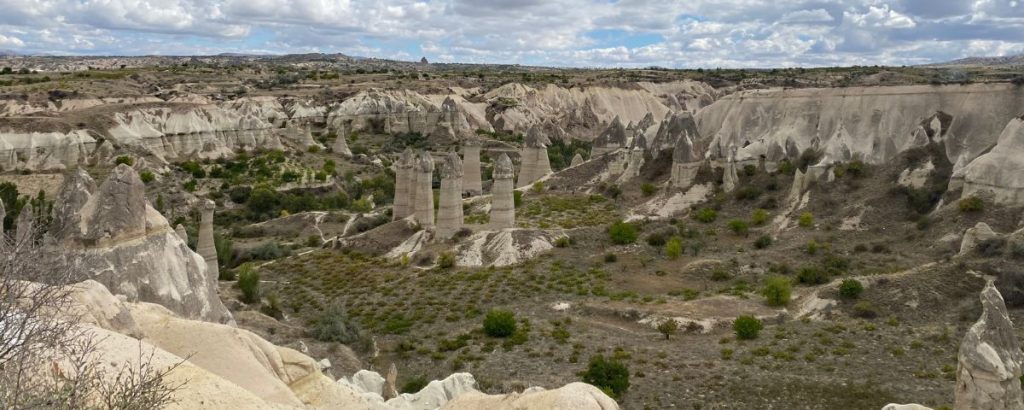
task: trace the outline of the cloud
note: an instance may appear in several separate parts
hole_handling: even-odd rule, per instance
[[[322,52],[417,60],[423,55],[434,61],[510,63],[561,66],[769,67],[856,64],[911,64],[940,61],[972,55],[997,55],[1020,52],[1024,47],[1024,7],[1019,0],[571,0],[0,0],[0,46],[17,47],[21,52],[80,54],[213,54],[223,52],[299,53]]]

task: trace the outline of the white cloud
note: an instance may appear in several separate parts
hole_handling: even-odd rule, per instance
[[[834,21],[834,18],[825,9],[816,9],[812,10],[800,10],[789,12],[783,15],[779,22],[786,23],[825,23]]]
[[[854,12],[844,12],[844,19],[848,20],[855,25],[861,27],[878,27],[903,29],[916,27],[916,22],[911,18],[896,11],[891,9],[888,4],[883,4],[878,7],[873,5],[869,7],[868,11],[862,14]]]
[[[16,37],[12,36],[7,36],[0,33],[0,47],[13,47],[20,48],[25,46],[24,42],[20,39]]]

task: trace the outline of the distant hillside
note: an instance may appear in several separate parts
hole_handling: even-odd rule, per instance
[[[927,65],[932,67],[953,66],[995,67],[1013,67],[1024,66],[1024,54],[1013,56],[987,57],[969,57],[942,63]]]

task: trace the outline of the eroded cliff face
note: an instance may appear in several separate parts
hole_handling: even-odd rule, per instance
[[[770,162],[792,150],[817,149],[825,154],[824,161],[846,161],[857,158],[873,164],[884,163],[902,151],[925,145],[931,141],[944,143],[949,161],[955,165],[955,171],[963,168],[994,145],[1004,127],[1024,110],[1024,88],[1006,84],[976,84],[972,85],[873,87],[745,91],[724,97],[698,112],[696,117],[701,135],[711,140],[709,154],[714,158],[725,158],[725,149],[731,145],[738,147],[737,160],[755,159],[764,154]]]

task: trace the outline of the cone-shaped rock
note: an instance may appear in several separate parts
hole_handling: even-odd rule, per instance
[[[737,150],[735,146],[730,146],[728,150],[729,154],[726,160],[725,171],[723,177],[723,190],[728,193],[734,190],[738,183],[738,176],[736,160],[736,154]]]
[[[701,165],[702,157],[694,139],[691,135],[684,134],[679,136],[676,141],[673,153],[673,162],[671,176],[671,182],[673,186],[681,188],[687,188],[692,185]]]
[[[135,171],[127,165],[123,164],[117,166],[81,209],[81,225],[84,229],[82,233],[83,239],[95,243],[140,237],[145,234],[146,224],[146,207],[145,186]]]
[[[495,163],[495,167],[492,174],[494,179],[492,186],[492,200],[490,214],[490,225],[492,229],[502,229],[513,228],[515,224],[513,186],[514,171],[512,163],[507,154],[502,154]]]
[[[415,181],[416,175],[413,169],[415,161],[415,155],[411,149],[412,148],[408,148],[400,154],[399,158],[395,163],[395,171],[396,177],[393,209],[392,211],[394,220],[402,219],[412,214],[415,194]]]
[[[452,152],[445,159],[440,168],[441,178],[439,205],[437,220],[437,233],[442,238],[448,238],[452,236],[463,226],[464,218],[462,206],[462,196],[463,162],[456,153]]]
[[[65,240],[74,238],[81,234],[79,225],[80,217],[79,212],[96,189],[96,183],[87,172],[80,168],[66,173],[64,180],[56,198],[52,214],[53,220],[51,230],[58,239]]]
[[[33,234],[35,220],[34,219],[34,211],[33,207],[30,203],[26,203],[22,208],[20,213],[16,221],[15,242],[21,244],[33,240],[32,236]]]
[[[600,134],[593,142],[593,146],[591,154],[592,157],[597,157],[627,146],[627,130],[617,115],[607,129]]]
[[[206,263],[211,276],[215,278],[219,277],[219,265],[217,257],[217,252],[214,241],[213,222],[215,206],[214,202],[207,200],[202,205],[200,209],[201,216],[198,235],[197,252],[202,256]]]
[[[462,143],[463,157],[462,161],[463,167],[463,191],[472,196],[480,195],[482,191],[480,156],[480,143],[474,139],[468,139]]]
[[[585,161],[584,160],[580,153],[576,153],[574,157],[572,159],[570,165],[570,167],[574,167],[579,165],[583,163]]]
[[[519,178],[516,187],[525,187],[542,178],[551,173],[551,169],[546,147],[550,144],[550,140],[542,132],[540,127],[535,125],[529,130],[525,139],[521,155],[521,166]]]
[[[183,242],[188,243],[188,237],[187,232],[185,228],[182,224],[178,224],[175,228],[175,232],[177,235]]]
[[[1010,319],[1002,296],[990,281],[982,291],[980,297],[983,309],[981,317],[967,332],[960,346],[958,357],[957,384],[955,395],[955,410],[1004,410],[1024,408],[1024,399],[1021,388],[1022,363],[1024,359],[1020,344]]]
[[[347,158],[352,157],[352,153],[347,143],[344,133],[339,133],[335,139],[332,148],[332,152],[337,155]]]
[[[434,207],[432,186],[434,163],[429,152],[423,152],[418,155],[416,163],[413,169],[415,180],[415,185],[411,188],[415,189],[415,195],[413,199],[414,214],[416,219],[420,226],[426,228],[434,226]]]
[[[667,149],[674,149],[678,148],[679,141],[684,138],[689,138],[691,145],[699,143],[700,139],[700,135],[695,121],[692,115],[687,112],[669,114],[667,118],[660,124],[656,133],[654,140],[649,144],[651,149],[655,152]]]

